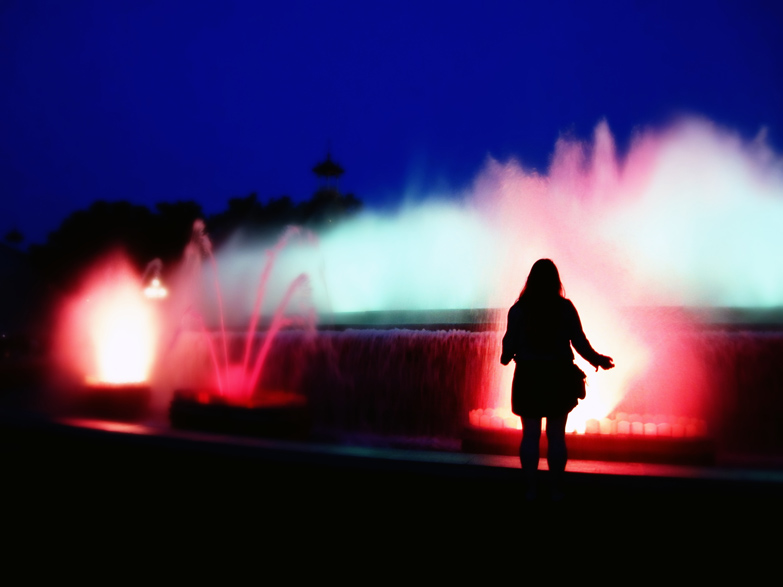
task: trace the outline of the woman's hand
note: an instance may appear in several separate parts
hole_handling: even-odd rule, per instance
[[[615,366],[611,357],[607,356],[601,355],[600,359],[596,368],[597,372],[599,367],[605,370],[611,369]]]

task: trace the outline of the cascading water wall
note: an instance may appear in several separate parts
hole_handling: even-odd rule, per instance
[[[77,293],[65,301],[61,309],[57,340],[57,353],[65,370],[73,374],[77,380],[90,385],[122,385],[147,383],[150,377],[155,359],[158,333],[158,317],[152,302],[144,296],[142,281],[122,255],[112,254],[93,266],[85,277]]]

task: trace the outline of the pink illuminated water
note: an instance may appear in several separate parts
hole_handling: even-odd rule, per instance
[[[254,348],[264,299],[270,277],[279,253],[294,237],[303,237],[312,242],[314,238],[312,234],[297,227],[290,227],[272,248],[266,251],[265,262],[256,291],[255,300],[244,339],[244,347],[241,360],[235,360],[229,348],[229,337],[227,333],[222,291],[219,278],[217,261],[212,250],[212,246],[202,221],[195,221],[192,241],[186,252],[186,257],[204,254],[210,261],[213,272],[213,285],[216,297],[219,322],[219,338],[220,352],[216,351],[214,339],[207,330],[200,315],[192,310],[188,311],[196,323],[207,346],[214,373],[215,395],[234,404],[251,406],[257,403],[264,392],[258,386],[271,348],[280,331],[289,326],[295,325],[313,331],[315,323],[315,313],[312,308],[293,313],[289,312],[294,296],[304,293],[307,298],[309,287],[309,277],[302,272],[291,281],[277,307],[272,314],[271,321],[260,345]]]

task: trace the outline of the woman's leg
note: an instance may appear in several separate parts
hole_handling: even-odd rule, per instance
[[[520,446],[520,459],[523,470],[534,471],[538,469],[539,453],[540,449],[539,446],[542,424],[541,418],[522,418],[523,431],[522,440]]]
[[[535,498],[537,490],[536,475],[539,459],[539,446],[542,424],[541,418],[522,418],[523,430],[522,440],[520,446],[520,458],[521,464],[527,483],[527,496],[529,500]]]
[[[547,418],[546,434],[547,434],[548,445],[547,460],[550,472],[550,476],[552,481],[553,498],[562,498],[562,482],[567,459],[567,450],[565,436],[565,429],[568,414],[559,417]]]

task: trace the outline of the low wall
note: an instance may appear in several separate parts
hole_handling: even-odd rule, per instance
[[[498,365],[500,332],[397,330],[347,330],[309,334],[283,331],[274,342],[260,382],[261,388],[298,391],[308,397],[316,427],[359,433],[459,438],[472,408],[495,405],[498,392],[490,383]],[[691,353],[699,374],[667,373],[667,364],[652,365],[665,378],[655,376],[660,383],[629,392],[617,410],[694,416],[693,410],[698,408],[721,452],[783,455],[783,333],[705,331],[677,338]],[[183,334],[162,362],[164,371],[177,373],[169,384],[176,387],[210,386],[215,373],[203,335]],[[229,336],[230,355],[241,357],[244,335]],[[672,394],[657,393],[668,381],[677,388]],[[686,397],[677,398],[690,384],[699,389]],[[677,413],[680,406],[690,413]],[[693,381],[680,381],[684,377],[693,377]]]

